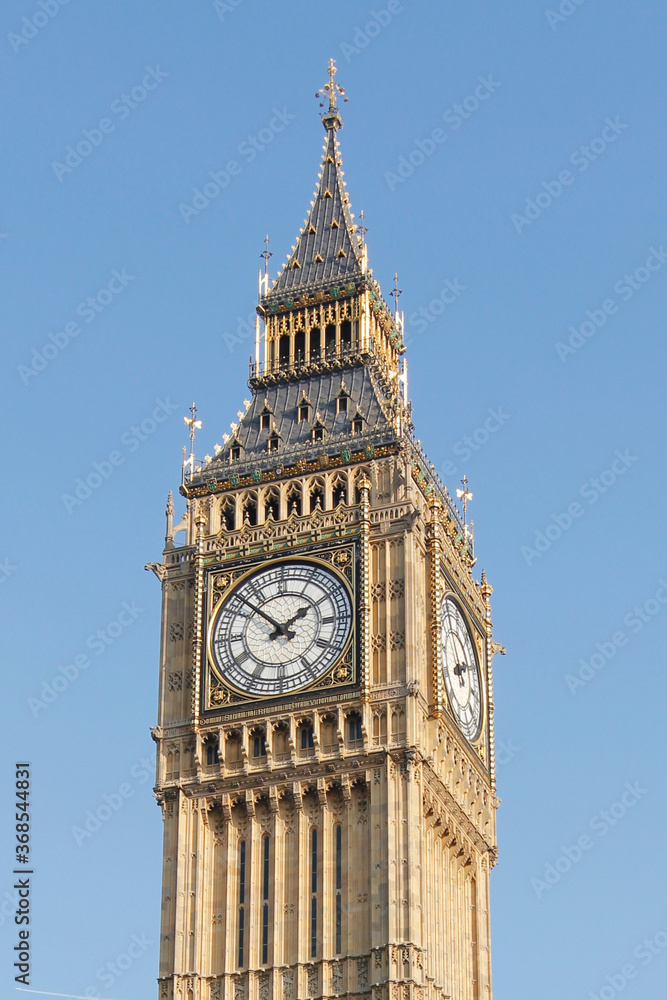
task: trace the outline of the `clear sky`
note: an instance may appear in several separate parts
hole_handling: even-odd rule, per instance
[[[151,794],[161,589],[143,563],[161,557],[166,491],[178,488],[186,409],[195,398],[203,426],[200,451],[212,451],[243,403],[249,346],[243,325],[254,311],[259,253],[269,232],[274,274],[298,232],[315,185],[323,134],[314,97],[333,55],[349,97],[340,139],[353,211],[365,210],[371,264],[387,295],[398,270],[409,345],[410,387],[418,435],[451,490],[469,476],[478,561],[492,582],[495,633],[508,652],[496,658],[500,863],[492,877],[495,1000],[657,998],[667,979],[664,731],[667,564],[664,535],[667,252],[665,107],[667,10],[661,0],[576,0],[312,2],[125,0],[87,5],[80,0],[5,0],[0,11],[0,71],[4,112],[0,223],[5,461],[0,582],[6,714],[2,737],[1,995],[12,993],[11,838],[13,763],[30,758],[34,773],[34,989],[133,1000],[155,995],[160,905],[161,819]],[[72,678],[49,704],[39,704],[45,687],[69,669]],[[82,837],[84,820],[106,803],[100,828]],[[89,497],[76,486],[94,473]]]

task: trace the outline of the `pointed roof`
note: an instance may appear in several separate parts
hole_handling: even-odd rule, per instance
[[[262,298],[263,305],[338,286],[344,286],[362,279],[364,274],[362,247],[357,235],[344,180],[340,148],[336,131],[344,124],[335,103],[336,93],[341,92],[331,77],[332,87],[325,86],[329,93],[329,106],[322,116],[326,134],[318,182],[308,216],[288,257],[271,288]]]

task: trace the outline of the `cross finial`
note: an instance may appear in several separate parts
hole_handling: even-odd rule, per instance
[[[390,293],[394,299],[394,312],[396,316],[398,309],[398,304],[401,293],[402,295],[402,290],[398,286],[398,275],[399,274],[395,273],[394,278],[394,287],[391,293]]]
[[[467,536],[467,505],[468,501],[472,500],[473,496],[472,492],[468,488],[468,482],[467,477],[465,473],[461,481],[463,489],[456,489],[457,497],[462,501],[464,522],[464,526]]]
[[[202,428],[202,421],[196,419],[197,410],[194,401],[190,409],[191,417],[184,416],[184,421],[190,430],[190,454],[187,460],[184,459],[184,466],[189,465],[191,475],[194,470],[194,449],[195,431]]]
[[[334,79],[337,69],[333,58],[330,58],[327,70],[329,78],[329,82],[320,90],[316,93],[316,97],[323,99],[320,103],[320,107],[324,107],[324,99],[328,95],[328,115],[333,117],[332,113],[337,112],[336,98],[340,93],[345,103],[349,99],[346,97],[344,88],[337,84]],[[323,116],[323,120],[326,120],[326,116]],[[339,123],[342,124],[342,118]]]
[[[265,245],[265,250],[259,256],[264,259],[264,274],[266,275],[268,271],[268,264],[269,258],[274,255],[269,249],[269,244],[270,242],[268,234],[267,234],[264,241]]]

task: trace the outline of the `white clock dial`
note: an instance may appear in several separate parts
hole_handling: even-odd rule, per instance
[[[443,667],[443,679],[452,711],[464,736],[470,741],[476,740],[480,734],[482,722],[482,690],[480,674],[471,633],[460,609],[452,598],[444,597],[441,607],[441,643]]]
[[[314,561],[287,560],[252,572],[228,595],[217,611],[211,634],[211,652],[221,674],[230,685],[247,694],[263,697],[284,695],[308,686],[326,673],[346,649],[352,626],[352,604],[347,586],[333,569]]]

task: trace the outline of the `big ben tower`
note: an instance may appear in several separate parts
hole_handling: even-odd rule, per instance
[[[492,661],[491,586],[475,580],[472,533],[413,436],[401,313],[388,306],[368,264],[363,225],[355,225],[343,176],[338,134],[343,124],[332,62],[323,97],[324,148],[315,196],[295,244],[275,280],[262,278],[249,395],[215,457],[186,460],[181,491],[187,504],[183,519],[175,525],[170,495],[163,562],[152,566],[162,583],[162,625],[157,740],[157,796],[164,822],[159,1000],[311,1000],[341,996],[386,1000],[492,1000],[488,877],[496,858]],[[200,426],[193,407],[191,434]]]

